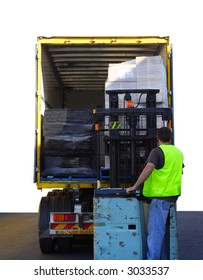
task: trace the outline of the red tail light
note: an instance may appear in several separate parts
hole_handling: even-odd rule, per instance
[[[71,222],[75,222],[76,218],[76,214],[75,213],[65,214],[59,214],[55,213],[53,217],[54,217],[54,221],[57,222],[64,222],[62,221]]]
[[[76,219],[76,214],[74,213],[70,213],[72,214],[64,214],[64,221],[73,221],[73,223]]]

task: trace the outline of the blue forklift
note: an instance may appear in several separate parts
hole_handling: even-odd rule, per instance
[[[109,108],[98,108],[94,110],[94,114],[97,127],[97,168],[98,172],[97,177],[98,185],[94,192],[94,196],[93,200],[94,206],[94,259],[99,260],[142,260],[146,259],[147,246],[146,242],[147,232],[147,221],[149,201],[142,194],[142,189],[130,194],[126,193],[125,188],[135,182],[143,168],[149,153],[157,144],[156,135],[158,126],[168,125],[172,119],[172,109],[169,107],[157,107],[156,96],[160,90],[152,89],[127,89],[125,90],[109,90],[105,92],[109,97]],[[167,224],[167,235],[168,259],[173,260],[178,259],[177,239],[176,208],[175,206],[170,209],[170,213]],[[109,168],[102,170],[100,166],[101,157],[100,159],[101,149],[105,149],[105,155],[109,155]],[[106,177],[110,178],[110,188],[100,188],[99,181]],[[125,106],[119,109],[119,101],[122,96]],[[146,96],[145,106],[140,106],[140,99]],[[132,99],[132,95],[137,97],[138,103],[135,105]],[[109,129],[106,129],[105,123],[108,118]],[[101,144],[101,138],[103,139],[104,147]]]

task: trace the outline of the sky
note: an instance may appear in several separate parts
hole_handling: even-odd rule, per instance
[[[175,145],[183,151],[185,159],[185,164],[182,187],[182,194],[178,202],[178,211],[203,211],[203,205],[202,200],[203,190],[201,162],[202,154],[201,144],[202,140],[202,106],[203,102],[202,73],[203,57],[201,51],[203,43],[202,31],[203,21],[201,13],[200,1],[174,1],[148,0],[142,1],[132,0],[118,1],[110,0],[106,1],[80,0],[71,1],[60,0],[10,1],[1,1],[0,8],[1,14],[0,18],[1,34],[0,54],[1,84],[1,108],[0,112],[1,126],[1,183],[0,212],[37,212],[40,199],[47,191],[39,191],[33,182],[34,154],[35,108],[35,47],[38,36],[156,36],[170,36],[173,47],[174,77]]]

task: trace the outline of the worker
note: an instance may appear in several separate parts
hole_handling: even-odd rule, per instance
[[[153,148],[149,155],[145,166],[139,177],[133,186],[126,189],[127,194],[137,189],[144,183],[142,192],[145,197],[149,198],[150,203],[148,212],[148,216],[147,255],[147,259],[152,260],[167,259],[166,236],[166,224],[169,213],[170,206],[176,202],[181,193],[181,183],[184,164],[183,163],[183,155],[181,151],[173,145],[171,143],[172,133],[170,129],[166,127],[158,128],[157,139],[159,147]]]

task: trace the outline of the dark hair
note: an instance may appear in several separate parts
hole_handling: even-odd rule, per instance
[[[157,134],[157,138],[163,142],[165,142],[163,143],[169,142],[171,141],[172,133],[170,129],[166,127],[161,127],[163,128],[158,129]]]

